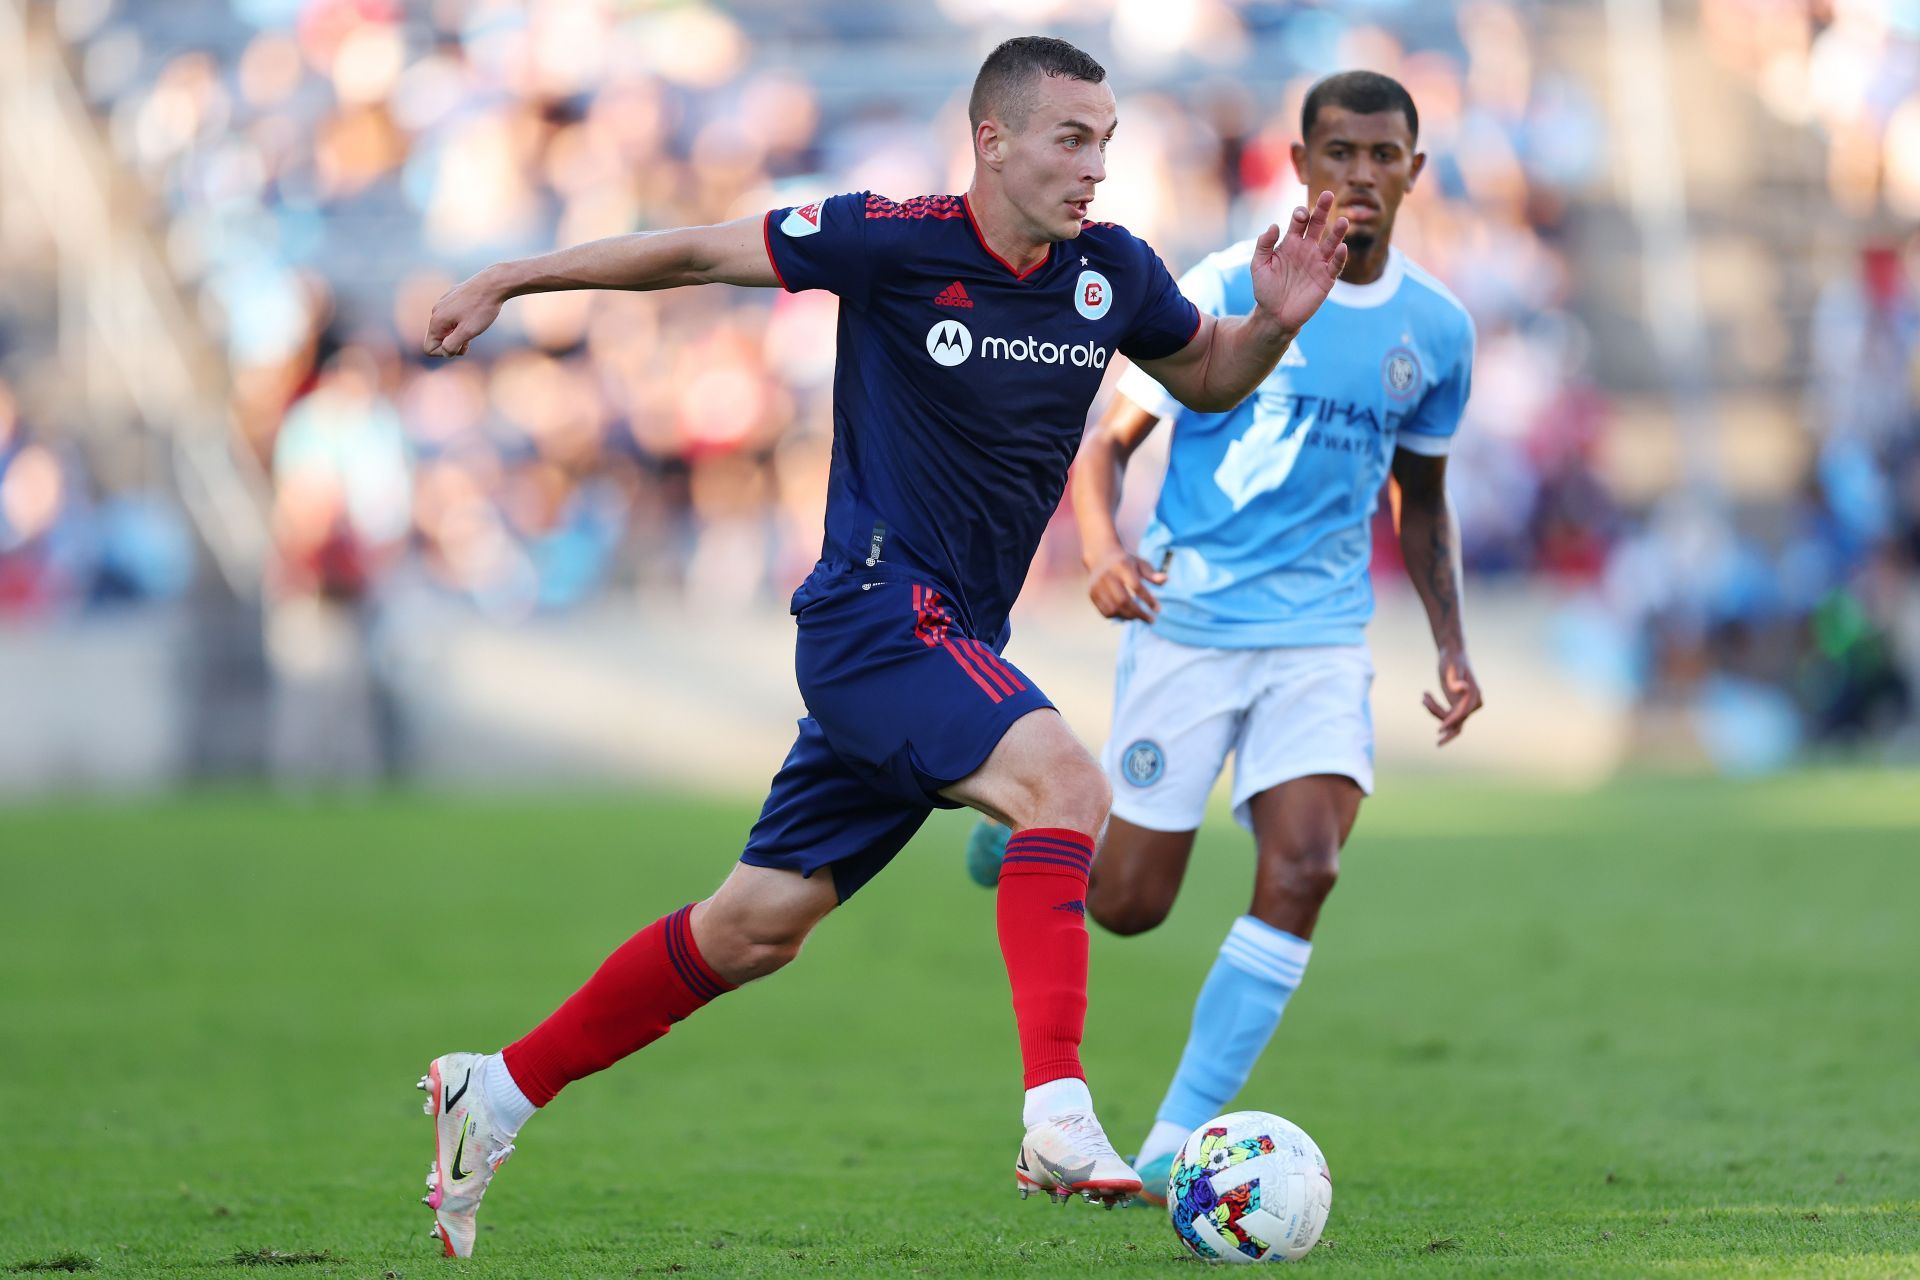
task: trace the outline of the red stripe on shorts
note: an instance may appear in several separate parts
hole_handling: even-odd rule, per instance
[[[987,682],[962,651],[951,639],[941,641],[941,647],[946,650],[966,673],[990,698],[996,704],[1003,700],[1000,692]]]
[[[1003,660],[981,641],[976,639],[967,641],[983,666],[1003,686],[1008,694],[1024,691],[1026,686],[1015,673]]]

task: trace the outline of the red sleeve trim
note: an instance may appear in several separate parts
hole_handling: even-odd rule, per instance
[[[790,292],[794,292],[784,279],[771,246],[771,220],[776,210],[769,210],[763,220],[763,238],[769,263],[782,289]]]
[[[1194,327],[1188,338],[1182,345],[1182,349],[1196,338],[1204,320],[1206,314],[1195,305],[1196,317]],[[1194,305],[1189,299],[1189,306]]]
[[[904,202],[897,203],[881,196],[868,193],[864,214],[867,219],[926,219],[948,220],[965,216],[961,198],[950,195],[930,195],[915,197]]]

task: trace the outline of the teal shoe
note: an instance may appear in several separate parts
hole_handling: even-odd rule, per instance
[[[966,845],[966,862],[968,875],[978,885],[988,888],[996,887],[999,879],[1002,860],[1011,834],[1010,829],[988,819],[981,818],[971,832]]]
[[[1142,1190],[1131,1202],[1132,1207],[1163,1209],[1167,1207],[1174,1157],[1173,1152],[1158,1157],[1144,1166],[1137,1166],[1136,1170],[1142,1181]]]

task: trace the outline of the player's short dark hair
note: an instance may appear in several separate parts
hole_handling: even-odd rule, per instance
[[[1418,112],[1410,94],[1398,81],[1376,72],[1357,70],[1334,74],[1317,82],[1308,93],[1302,107],[1301,136],[1303,142],[1309,138],[1320,111],[1326,107],[1337,107],[1359,114],[1372,114],[1397,110],[1403,114],[1413,140],[1417,143],[1419,130]]]
[[[1032,108],[1031,88],[1037,75],[1060,76],[1095,84],[1104,82],[1107,71],[1091,56],[1065,40],[1041,36],[1023,36],[1004,41],[991,52],[982,65],[973,86],[969,104],[970,122],[975,129],[988,115],[996,115],[1016,129],[1024,129]]]

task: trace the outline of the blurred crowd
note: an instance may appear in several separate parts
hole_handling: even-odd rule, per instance
[[[164,495],[144,489],[117,492],[100,486],[83,453],[71,443],[28,422],[11,381],[0,375],[0,617],[110,606],[180,596],[188,588],[196,565],[192,537],[183,513]],[[5,367],[8,345],[0,340],[0,369]]]
[[[1702,23],[1709,47],[1720,61],[1747,76],[1768,112],[1785,124],[1818,126],[1825,138],[1825,183],[1834,207],[1849,215],[1870,219],[1884,212],[1910,223],[1920,220],[1920,5],[1911,0],[1702,0]]]
[[[1726,772],[1762,772],[1826,751],[1889,741],[1906,756],[1920,749],[1920,347],[1920,232],[1902,242],[1869,243],[1819,293],[1811,322],[1812,368],[1803,411],[1812,431],[1798,483],[1779,499],[1740,503],[1685,487],[1658,500],[1620,543],[1608,564],[1604,595],[1625,627],[1624,685],[1648,703],[1688,708],[1696,742]]]
[[[653,4],[587,0],[47,0],[107,138],[150,195],[150,224],[233,368],[236,442],[272,477],[276,596],[361,601],[399,590],[432,590],[510,620],[617,591],[670,591],[718,608],[782,600],[817,555],[829,444],[834,298],[743,290],[551,295],[515,301],[466,359],[431,363],[416,353],[432,299],[487,262],[626,231],[724,220],[842,190],[870,188],[895,197],[965,188],[969,166],[964,98],[979,57],[1006,33],[1045,29],[1082,43],[1108,63],[1123,120],[1096,210],[1152,241],[1175,270],[1263,225],[1301,197],[1287,158],[1306,86],[1328,71],[1361,65],[1398,75],[1419,103],[1428,174],[1404,210],[1398,243],[1454,289],[1480,333],[1473,395],[1450,476],[1471,572],[1544,580],[1604,606],[1627,634],[1607,661],[1643,692],[1744,671],[1800,700],[1811,677],[1768,647],[1774,622],[1842,665],[1858,661],[1858,634],[1890,635],[1870,587],[1875,572],[1913,580],[1917,253],[1891,246],[1834,281],[1821,305],[1818,380],[1808,408],[1823,443],[1801,507],[1751,515],[1675,501],[1623,511],[1599,464],[1611,405],[1591,380],[1570,218],[1606,184],[1606,119],[1584,83],[1541,56],[1540,10],[1506,0],[1369,0],[1332,6],[1198,0],[948,0],[926,6]],[[1914,0],[1706,0],[1702,17],[1714,49],[1784,115],[1828,129],[1835,200],[1920,212],[1920,72]],[[0,507],[44,515],[48,446],[13,446],[0,411]],[[1064,517],[1042,547],[1032,590],[1078,589],[1078,552]],[[22,538],[0,520],[0,610]],[[1831,597],[1835,582],[1858,583],[1849,613]]]
[[[632,582],[737,603],[784,596],[815,557],[828,446],[834,299],[711,290],[652,295],[553,296],[516,302],[466,361],[434,365],[414,355],[432,298],[486,262],[623,231],[724,220],[837,190],[871,188],[897,197],[963,188],[970,163],[963,102],[976,61],[1013,19],[1004,6],[951,4],[910,17],[876,18],[871,6],[804,5],[824,59],[782,57],[797,33],[714,6],[628,7],[591,0],[414,5],[365,0],[133,6],[106,0],[59,0],[82,79],[120,154],[146,181],[173,270],[196,288],[234,366],[238,431],[274,479],[282,589],[354,594],[395,573],[417,577],[508,618]],[[1596,573],[1611,520],[1584,458],[1595,426],[1558,238],[1566,194],[1601,163],[1597,112],[1574,83],[1537,67],[1522,10],[1489,0],[1436,16],[1425,5],[1368,4],[1355,12],[1248,5],[1059,5],[1051,23],[1111,55],[1125,122],[1099,209],[1154,242],[1176,269],[1259,226],[1300,197],[1287,158],[1305,86],[1334,67],[1366,64],[1401,74],[1420,104],[1430,175],[1404,220],[1406,248],[1455,286],[1480,323],[1482,354],[1459,496],[1473,564],[1488,572]],[[873,65],[892,46],[951,50],[936,90]],[[1050,539],[1038,583],[1074,574],[1076,553]],[[186,51],[161,46],[182,27],[197,37]]]
[[[1683,487],[1653,504],[1615,551],[1606,577],[1607,598],[1626,627],[1625,681],[1649,703],[1688,707],[1699,743],[1724,770],[1762,771],[1826,750],[1891,739],[1906,755],[1920,751],[1920,2],[1904,0],[1705,0],[1701,31],[1715,61],[1745,78],[1764,110],[1784,124],[1813,127],[1820,141],[1826,212],[1818,229],[1823,276],[1806,321],[1807,365],[1800,412],[1808,437],[1797,482],[1780,496],[1745,503]]]

